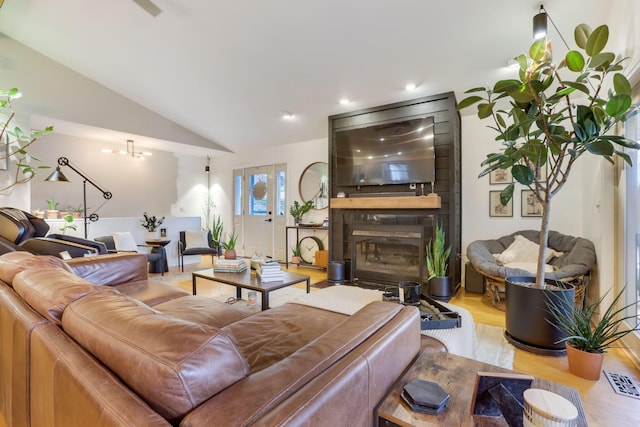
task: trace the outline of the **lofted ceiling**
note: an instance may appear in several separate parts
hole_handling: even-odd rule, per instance
[[[504,68],[508,59],[528,49],[532,41],[532,18],[541,4],[531,0],[455,0],[441,1],[417,0],[225,0],[152,0],[161,11],[154,17],[132,0],[91,1],[85,0],[0,0],[0,32],[185,128],[230,151],[237,152],[327,137],[327,116],[340,113],[454,90],[459,101],[467,88],[482,86],[515,72]],[[571,41],[573,28],[582,21],[594,26],[605,23],[610,3],[599,0],[549,0],[543,5],[566,39]],[[412,92],[404,89],[409,81],[419,85]],[[292,120],[281,119],[284,111],[295,114]],[[65,132],[74,133],[72,124],[66,123]],[[347,98],[353,102],[341,106],[339,99]],[[550,39],[559,38],[552,29]]]

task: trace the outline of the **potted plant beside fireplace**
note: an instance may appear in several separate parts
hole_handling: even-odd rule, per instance
[[[454,290],[452,284],[451,276],[448,275],[448,263],[451,251],[451,246],[445,247],[445,233],[440,223],[437,223],[435,231],[435,236],[426,244],[426,264],[428,276],[428,290],[427,294],[433,298],[448,301],[453,295]]]

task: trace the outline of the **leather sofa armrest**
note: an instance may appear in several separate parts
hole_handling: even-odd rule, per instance
[[[77,258],[66,261],[74,273],[91,283],[98,285],[107,285],[111,286],[129,282],[148,280],[147,262],[147,258],[144,254],[134,253],[116,253],[83,258]]]

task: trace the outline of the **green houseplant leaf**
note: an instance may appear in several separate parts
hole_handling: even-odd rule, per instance
[[[609,29],[605,24],[593,30],[586,24],[580,24],[574,29],[575,48],[570,48],[560,64],[554,63],[551,43],[544,39],[535,41],[526,54],[516,56],[519,67],[517,77],[501,80],[485,89],[473,88],[473,97],[460,104],[459,109],[478,104],[477,116],[481,120],[490,120],[489,128],[496,132],[495,140],[502,146],[493,150],[481,164],[480,178],[497,169],[509,169],[515,181],[531,190],[542,205],[542,212],[539,244],[542,249],[537,263],[536,286],[544,287],[544,260],[548,237],[552,199],[566,184],[576,161],[585,153],[600,156],[611,163],[616,156],[629,163],[631,159],[621,148],[640,148],[639,144],[614,134],[616,124],[623,120],[632,105],[629,82],[620,71],[623,60],[616,60],[616,54],[605,51],[609,38]],[[501,203],[507,203],[513,196],[513,184],[501,192]],[[607,91],[611,79],[614,90]],[[540,172],[546,167],[546,175]]]
[[[451,246],[445,248],[445,233],[440,223],[436,224],[435,236],[431,239],[430,239],[426,247],[426,262],[428,279],[435,277],[443,277],[447,276],[448,262],[451,251]]]

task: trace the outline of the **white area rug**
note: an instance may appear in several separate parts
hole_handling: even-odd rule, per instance
[[[476,360],[509,369],[513,369],[513,361],[515,349],[505,338],[503,328],[481,324],[476,324]]]

